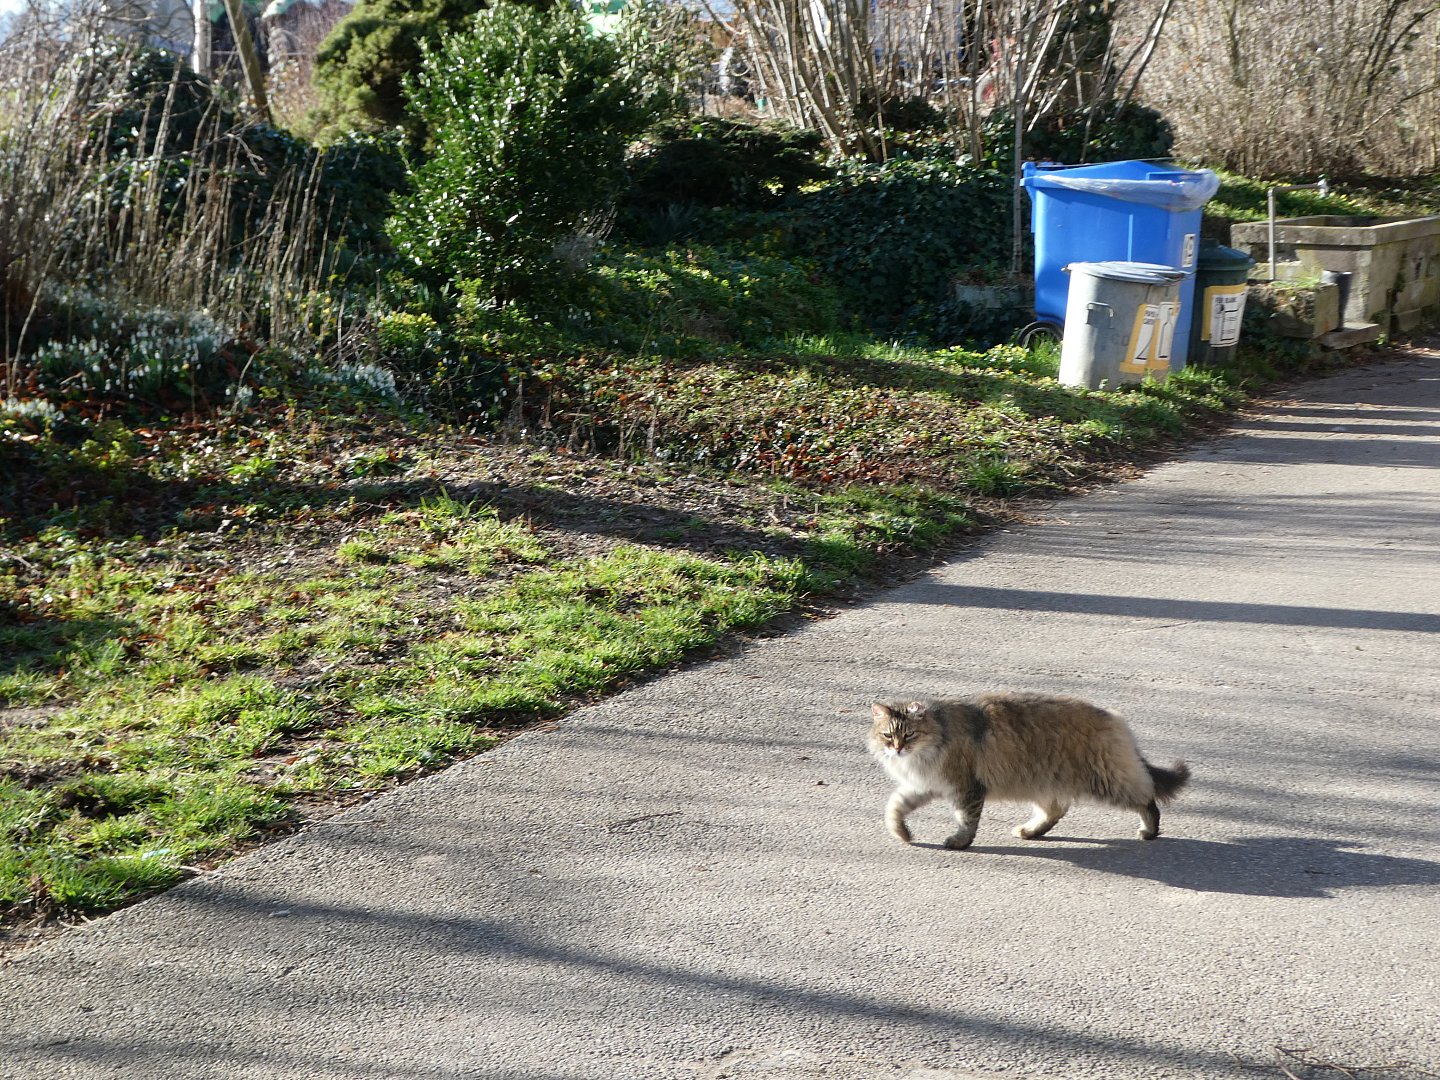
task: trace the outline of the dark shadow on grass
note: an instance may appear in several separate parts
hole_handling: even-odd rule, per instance
[[[714,528],[685,509],[671,511],[643,501],[610,499],[541,485],[385,480],[361,482],[336,474],[328,482],[296,483],[283,472],[250,483],[222,477],[203,480],[156,479],[145,461],[121,462],[102,468],[60,450],[43,462],[35,448],[21,446],[24,457],[0,474],[0,537],[17,540],[29,538],[57,520],[85,535],[153,540],[172,532],[202,534],[236,523],[223,512],[227,507],[252,506],[276,515],[301,507],[321,511],[360,499],[382,509],[414,508],[424,499],[447,493],[492,504],[504,514],[530,516],[564,527],[648,542],[671,543],[702,551],[741,546],[768,552],[778,541],[762,529]],[[1002,374],[959,368],[949,370],[898,360],[806,359],[699,361],[692,366],[717,367],[739,379],[769,371],[810,369],[834,387],[895,391],[935,391],[962,402],[984,401],[999,394],[1023,404],[1032,414],[1083,417],[1091,410],[1074,392],[1051,386],[1033,386]],[[627,425],[628,418],[589,410],[583,423],[603,426]],[[724,488],[720,470],[711,470],[716,490]],[[583,479],[569,474],[563,478],[583,490]],[[687,363],[677,360],[669,366],[682,370]],[[551,435],[563,443],[559,430]]]
[[[724,520],[712,522],[690,508],[659,506],[640,497],[630,500],[586,493],[584,475],[564,475],[569,491],[541,483],[380,479],[310,483],[290,481],[283,474],[257,481],[156,480],[141,461],[101,470],[78,459],[40,474],[25,463],[0,473],[0,545],[29,539],[58,521],[87,537],[156,540],[169,535],[205,537],[238,524],[229,507],[252,507],[249,517],[282,519],[297,508],[318,514],[361,502],[377,516],[386,511],[414,509],[442,497],[492,506],[502,517],[533,520],[560,528],[706,552],[731,548],[790,553],[800,543],[758,527],[747,529]],[[713,480],[706,495],[718,502],[728,494],[723,480]],[[723,509],[744,517],[748,508],[734,495]]]
[[[1004,392],[1025,393],[1028,404],[1035,408],[1052,410],[1056,416],[1083,411],[1080,393],[1054,384],[1036,384],[1023,377],[982,367],[945,367],[897,358],[876,358],[850,354],[828,355],[781,355],[769,356],[667,360],[667,367],[676,370],[725,370],[738,380],[757,375],[773,375],[804,371],[828,384],[849,389],[869,389],[908,393],[938,393],[962,403],[979,403]]]
[[[53,675],[72,663],[75,655],[96,649],[119,637],[132,627],[118,620],[98,619],[62,620],[44,617],[22,620],[7,619],[0,609],[0,675],[22,672]],[[7,704],[0,699],[0,708]]]
[[[1265,836],[1218,842],[1161,835],[1156,841],[1093,839],[1053,835],[1047,839],[1010,846],[977,845],[966,854],[1040,858],[1066,862],[1086,870],[1146,880],[1189,891],[1284,898],[1327,898],[1346,888],[1389,888],[1407,886],[1440,887],[1440,862],[1365,852],[1363,845],[1345,841],[1285,836]]]
[[[471,501],[490,506],[506,519],[520,519],[569,532],[599,535],[619,540],[685,549],[699,555],[735,550],[758,551],[776,557],[798,557],[806,553],[806,541],[758,528],[749,528],[729,522],[717,523],[690,509],[551,488],[478,482],[469,484],[443,485],[426,497],[441,493],[462,502]],[[737,507],[738,514],[758,512],[746,507]]]
[[[577,534],[587,534],[707,554],[737,550],[762,552],[776,557],[801,557],[807,553],[808,541],[781,528],[774,531],[737,524],[732,516],[761,516],[763,509],[735,505],[723,507],[716,521],[686,506],[670,507],[638,499],[628,500],[547,486],[480,481],[445,483],[433,481],[371,481],[361,485],[295,484],[273,479],[261,485],[226,483],[202,487],[176,482],[163,491],[148,490],[144,499],[84,502],[83,492],[68,502],[20,500],[8,529],[16,537],[34,533],[53,522],[58,510],[91,534],[154,541],[166,536],[207,538],[234,522],[224,512],[228,506],[259,506],[282,521],[289,512],[302,507],[320,515],[361,501],[375,518],[386,512],[414,510],[442,498],[491,507],[503,520],[520,520]],[[226,536],[244,538],[245,530],[232,530]],[[777,518],[777,527],[793,524]]]
[[[72,456],[62,467],[36,460],[32,457],[18,462],[0,460],[0,545],[29,538],[61,518],[89,535],[128,537],[136,534],[152,538],[171,525],[174,507],[193,501],[199,488],[189,481],[155,479],[138,463],[118,463],[105,468]]]

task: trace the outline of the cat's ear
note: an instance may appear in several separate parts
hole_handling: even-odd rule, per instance
[[[913,718],[923,717],[928,710],[926,704],[920,701],[911,701],[906,707],[906,714]]]
[[[872,705],[872,719],[877,722],[887,722],[895,719],[894,711],[888,706],[880,702],[874,702]]]

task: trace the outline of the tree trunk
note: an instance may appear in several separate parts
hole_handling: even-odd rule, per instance
[[[208,0],[192,0],[191,7],[194,28],[191,66],[196,74],[206,77],[211,75],[211,58],[212,46],[211,25],[208,15]]]
[[[265,77],[243,7],[242,0],[225,0],[226,11],[232,26],[245,77],[250,88],[256,111],[262,123],[270,124],[271,120],[265,83]]]

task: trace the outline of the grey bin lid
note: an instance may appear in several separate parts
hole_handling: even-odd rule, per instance
[[[1185,271],[1167,265],[1125,261],[1103,261],[1099,262],[1076,262],[1063,267],[1064,272],[1077,272],[1100,278],[1154,285],[1170,285],[1181,281],[1187,276]]]

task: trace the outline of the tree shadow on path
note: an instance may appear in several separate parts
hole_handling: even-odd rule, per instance
[[[1083,869],[1143,879],[1190,891],[1290,898],[1329,898],[1341,889],[1359,887],[1440,886],[1440,862],[1365,852],[1361,844],[1335,840],[1281,836],[1252,837],[1224,842],[1168,837],[1149,843],[1136,840],[1100,840],[1055,836],[1020,846],[978,846],[971,849],[973,853],[1046,858],[1068,862]]]

